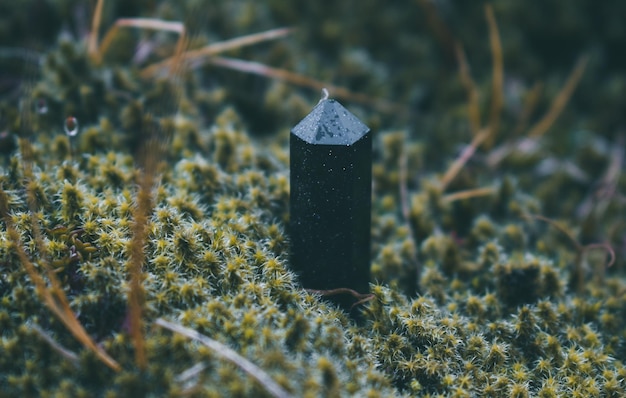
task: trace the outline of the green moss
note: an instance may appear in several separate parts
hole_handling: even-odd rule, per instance
[[[298,34],[291,39],[228,54],[302,73],[410,108],[411,112],[386,113],[354,103],[348,106],[375,128],[372,235],[372,299],[360,305],[358,323],[320,297],[303,290],[289,267],[287,130],[314,104],[316,95],[280,82],[207,67],[191,70],[173,79],[143,79],[139,70],[173,51],[175,36],[123,30],[100,66],[91,61],[81,38],[87,19],[78,3],[49,0],[35,6],[0,6],[0,44],[38,46],[41,63],[31,53],[0,49],[0,181],[23,246],[39,271],[47,260],[53,267],[72,308],[89,335],[122,366],[116,373],[80,344],[42,302],[7,233],[5,221],[0,221],[0,380],[5,395],[110,396],[144,395],[263,396],[268,392],[233,365],[218,358],[213,351],[153,326],[155,318],[172,319],[224,344],[251,360],[294,396],[621,396],[625,394],[626,302],[624,275],[624,178],[616,174],[623,159],[617,125],[622,127],[622,36],[611,22],[622,5],[579,1],[562,13],[548,12],[559,2],[550,0],[539,8],[497,0],[492,2],[502,35],[507,76],[500,134],[493,149],[481,148],[444,192],[440,178],[470,139],[466,97],[443,37],[431,34],[436,21],[420,1],[408,6],[379,1],[291,5],[275,1],[156,2],[132,1],[119,6],[106,1],[103,28],[119,17],[133,15],[185,21],[193,44],[198,46],[284,24],[298,27]],[[147,139],[157,135],[166,142],[145,245],[144,279],[147,368],[137,368],[128,323],[128,265],[137,188],[136,160]],[[528,122],[536,121],[548,108],[580,48],[580,37],[607,56],[601,62],[595,53],[572,104],[541,141],[514,141],[533,80],[546,81],[546,91]],[[485,111],[490,90],[490,67],[481,4],[451,2],[432,5],[454,37],[462,39]],[[609,241],[617,258],[608,270],[601,249],[581,256],[581,245]],[[32,142],[33,178],[25,181],[25,155],[20,152],[18,136]],[[494,188],[493,195],[451,201],[448,193],[486,187]],[[69,115],[78,118],[82,131],[71,141],[63,132],[63,122]],[[32,328],[36,323],[50,339],[78,355],[76,361],[63,355]],[[558,219],[566,233],[527,217],[535,213]],[[140,38],[159,50],[132,62]],[[575,292],[566,283],[575,276],[586,282]],[[44,254],[36,236],[33,219],[42,231]],[[210,23],[196,23],[198,6]],[[36,11],[52,10],[41,25]],[[608,22],[596,27],[587,13]],[[64,38],[50,44],[62,25]],[[516,34],[518,26],[528,27],[523,38]],[[41,26],[28,34],[24,27]]]

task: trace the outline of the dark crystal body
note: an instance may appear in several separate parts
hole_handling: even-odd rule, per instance
[[[290,219],[291,265],[305,288],[320,290],[329,290],[339,288],[349,288],[361,293],[369,292],[370,270],[371,179],[372,141],[368,127],[336,101],[331,99],[324,99],[297,125],[292,130],[290,140]]]

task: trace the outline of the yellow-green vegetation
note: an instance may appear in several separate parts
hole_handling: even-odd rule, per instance
[[[579,0],[560,10],[558,21],[546,20],[560,1],[546,0],[542,8],[501,0],[487,7],[463,1],[395,3],[378,0],[291,4],[282,1],[98,2],[100,19],[81,2],[48,0],[0,6],[0,396],[282,396],[619,397],[626,395],[626,241],[623,119],[623,89],[622,58],[605,55],[626,39],[611,18],[624,5]],[[371,297],[362,293],[350,315],[300,286],[288,263],[288,130],[317,100],[316,86],[326,80],[347,105],[374,128]],[[285,26],[297,28],[292,38],[245,48],[222,41]],[[190,51],[215,43],[229,47],[233,58],[190,57]],[[92,44],[117,22],[120,26],[105,52]],[[62,131],[67,117],[76,117],[81,129],[76,137]],[[138,25],[161,26],[171,20],[173,32],[137,30]],[[164,60],[181,69],[145,74]],[[553,56],[543,45],[541,34],[567,58]],[[125,17],[160,18],[149,22],[118,22]],[[257,70],[240,73],[256,61]],[[526,36],[515,30],[528,25]],[[598,28],[593,18],[608,22]]]

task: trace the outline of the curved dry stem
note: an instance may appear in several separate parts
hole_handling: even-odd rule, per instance
[[[594,244],[589,244],[582,247],[585,252],[596,249],[602,249],[606,251],[609,255],[609,260],[607,264],[606,265],[607,267],[611,267],[615,262],[616,258],[615,252],[611,245],[608,243],[592,243]]]
[[[120,365],[113,359],[100,347],[90,337],[71,309],[65,293],[60,287],[60,283],[54,272],[49,266],[45,260],[45,253],[41,253],[43,267],[46,271],[52,287],[48,287],[44,279],[33,264],[22,245],[19,233],[15,227],[8,211],[9,205],[8,195],[0,186],[0,215],[4,220],[8,237],[15,249],[20,262],[28,274],[36,289],[37,293],[46,305],[57,317],[79,342],[94,353],[97,357],[109,367],[117,372],[121,370]],[[34,238],[38,241],[38,248],[43,240],[39,231],[39,236]]]
[[[441,179],[440,184],[440,188],[441,192],[444,192],[449,184],[458,174],[469,160],[474,154],[479,146],[490,136],[490,129],[483,129],[476,135],[475,135],[471,143],[466,147],[455,161],[451,165]]]
[[[459,68],[459,72],[460,80],[468,95],[468,119],[470,124],[470,128],[474,136],[478,135],[481,128],[479,97],[479,91],[474,81],[471,76],[468,63],[462,46],[459,42],[455,47],[455,52]]]
[[[56,341],[37,324],[31,324],[30,326],[33,331],[41,338],[49,344],[51,348],[78,368],[79,365],[79,358],[77,354],[66,348]]]
[[[152,170],[143,171],[140,176],[139,191],[137,194],[137,204],[134,210],[134,219],[132,229],[132,238],[130,248],[130,259],[128,267],[128,272],[130,276],[130,284],[127,296],[128,306],[128,314],[130,334],[135,351],[135,362],[140,369],[145,369],[147,362],[143,329],[143,312],[145,300],[145,293],[143,285],[144,274],[142,269],[145,258],[144,247],[148,230],[148,218],[152,211],[152,198],[151,191],[153,183],[153,175]]]
[[[543,84],[540,82],[536,82],[530,89],[525,96],[524,101],[523,107],[518,119],[517,123],[511,135],[515,137],[519,136],[527,127],[529,121],[539,102],[540,96],[543,89]]]
[[[104,0],[97,0],[96,8],[95,9],[92,20],[91,29],[89,33],[88,42],[88,52],[92,58],[97,57],[98,55],[98,40],[99,32],[101,24],[102,17],[102,13],[104,2]]]
[[[159,317],[155,322],[156,325],[182,335],[198,342],[209,348],[220,357],[234,364],[258,382],[275,398],[289,398],[292,396],[277,383],[263,370],[230,348],[217,341],[181,325],[169,322]]]
[[[473,198],[493,195],[498,192],[497,188],[493,187],[484,187],[482,188],[478,188],[456,192],[446,195],[441,200],[445,203],[451,203],[455,201]]]
[[[191,64],[198,65],[205,63],[207,58],[227,51],[244,47],[288,36],[296,30],[292,28],[279,28],[257,33],[243,36],[208,45],[202,48],[185,52],[182,57]],[[176,62],[175,56],[151,65],[143,69],[140,74],[144,77],[152,77],[165,68]]]
[[[589,56],[585,55],[578,60],[574,68],[568,78],[564,86],[552,103],[546,115],[533,126],[526,135],[531,138],[537,138],[544,135],[554,123],[564,109],[581,79],[589,60]]]
[[[125,18],[121,19],[118,19],[105,35],[98,50],[93,53],[92,57],[96,63],[100,63],[112,43],[120,28],[124,27],[128,27],[153,30],[174,32],[179,34],[179,38],[176,46],[177,51],[182,48],[185,40],[185,28],[183,22],[178,22],[164,21],[159,19],[143,18]]]
[[[556,221],[547,217],[540,215],[530,214],[526,214],[521,217],[528,219],[534,219],[542,221],[547,223],[565,235],[575,246],[577,251],[581,252],[583,248],[582,246],[570,231],[569,231],[563,226]]]

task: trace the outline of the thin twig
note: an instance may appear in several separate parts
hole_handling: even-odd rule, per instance
[[[459,67],[459,72],[460,80],[466,91],[468,96],[468,118],[473,136],[477,136],[480,131],[481,120],[480,116],[479,93],[478,89],[470,74],[469,67],[463,48],[460,43],[455,48],[457,60]]]
[[[441,199],[445,203],[450,203],[455,201],[473,198],[480,197],[489,196],[497,193],[497,189],[493,187],[482,187],[484,188],[479,188],[461,191],[446,195]]]
[[[585,251],[588,251],[596,249],[602,249],[606,251],[609,255],[609,260],[606,265],[607,267],[611,267],[615,262],[616,258],[615,252],[614,250],[610,244],[605,242],[606,243],[596,243],[588,244],[584,246],[583,247]]]
[[[203,362],[199,362],[184,371],[175,377],[175,380],[180,383],[186,382],[195,377],[205,370],[209,366]]]
[[[185,52],[183,56],[186,61],[197,66],[205,62],[206,58],[212,56],[225,52],[229,50],[237,49],[256,44],[288,36],[296,30],[292,28],[280,28],[243,36],[208,45],[202,48]],[[140,74],[144,77],[149,77],[153,76],[160,70],[168,66],[176,60],[172,57],[151,65],[143,69]]]
[[[96,63],[100,62],[108,50],[118,32],[121,27],[128,27],[153,30],[174,32],[179,34],[179,38],[177,44],[177,49],[181,48],[182,43],[185,39],[185,28],[183,23],[179,22],[164,21],[159,19],[141,18],[123,18],[117,20],[113,26],[108,30],[103,39],[98,50],[94,55]]]
[[[98,47],[98,40],[102,17],[102,9],[103,11],[104,0],[97,0],[96,8],[95,9],[92,20],[91,29],[89,33],[88,42],[88,53],[93,57],[97,57]]]
[[[151,191],[153,183],[153,174],[151,170],[143,170],[140,176],[140,186],[137,195],[137,204],[134,211],[133,217],[132,238],[130,246],[130,259],[128,269],[130,276],[130,284],[127,297],[128,305],[128,314],[130,334],[132,339],[135,352],[135,360],[137,365],[140,369],[144,369],[147,365],[144,336],[143,333],[143,309],[145,301],[145,292],[143,286],[143,281],[144,277],[142,269],[145,258],[144,247],[148,231],[148,218],[152,211],[152,196]]]
[[[133,212],[132,237],[130,247],[130,259],[128,264],[129,288],[127,296],[129,328],[135,355],[135,362],[140,369],[145,369],[147,365],[144,330],[145,290],[143,284],[145,277],[143,270],[143,265],[145,261],[145,245],[149,229],[149,220],[154,208],[152,190],[157,178],[158,166],[164,153],[165,142],[170,136],[166,131],[165,135],[157,123],[148,123],[141,128],[150,130],[145,131],[139,144],[140,151],[136,160],[140,170],[138,177],[138,190],[136,198],[136,205]],[[132,19],[130,20],[118,20],[115,26],[128,26],[160,30],[170,30],[180,34],[174,55],[167,64],[168,78],[176,84],[185,67],[184,53],[189,40],[183,23],[148,19]],[[173,107],[178,106],[181,93],[178,89],[176,94],[163,100],[161,111],[171,111]]]
[[[240,37],[209,45],[200,49],[185,52],[182,57],[192,69],[208,64],[279,80],[300,86],[320,90],[326,87],[336,97],[372,106],[383,112],[407,114],[407,109],[387,101],[375,99],[363,94],[353,92],[342,87],[332,85],[286,70],[272,67],[256,62],[215,56],[226,51],[284,37],[294,32],[294,28],[279,28],[258,33]],[[140,72],[143,77],[152,77],[160,70],[169,65],[174,61],[173,57],[148,66]]]
[[[540,95],[544,85],[540,82],[536,82],[530,89],[526,95],[524,99],[524,104],[518,120],[516,125],[512,132],[511,136],[516,137],[520,135],[527,127],[530,119],[539,102]]]
[[[465,165],[469,159],[473,156],[476,150],[490,135],[490,131],[487,129],[483,129],[475,136],[470,144],[462,152],[459,156],[448,169],[442,178],[440,184],[440,188],[441,192],[444,192],[451,181],[455,178]]]
[[[529,131],[527,135],[530,138],[537,138],[543,136],[555,122],[567,104],[584,73],[590,57],[585,55],[578,60],[574,68],[562,89],[552,103],[546,115],[533,126]]]
[[[547,217],[541,215],[533,214],[525,214],[521,217],[528,219],[534,219],[542,221],[547,223],[565,235],[575,246],[577,251],[582,251],[583,247],[574,236],[574,235],[563,226],[559,223]]]
[[[81,343],[87,348],[94,352],[99,359],[112,369],[119,372],[121,369],[120,365],[113,359],[100,347],[94,342],[77,319],[70,307],[66,296],[64,292],[61,288],[58,279],[45,260],[42,263],[52,284],[51,288],[47,287],[45,281],[27,255],[21,243],[20,236],[8,211],[9,205],[8,195],[0,185],[0,215],[4,220],[8,239],[13,243],[20,262],[27,272],[36,289],[37,293],[47,306],[74,336]],[[42,258],[45,257],[45,253],[41,253]],[[37,241],[42,238],[36,238]]]
[[[155,322],[156,325],[177,333],[196,341],[207,347],[220,357],[234,364],[258,382],[273,396],[277,398],[289,398],[292,396],[277,383],[262,369],[230,348],[219,342],[197,332],[193,330],[174,323],[169,322],[159,317]]]
[[[57,342],[48,334],[36,324],[30,324],[31,329],[41,338],[49,344],[53,350],[60,354],[63,357],[78,367],[79,365],[79,358],[77,354],[68,349],[67,349]]]

